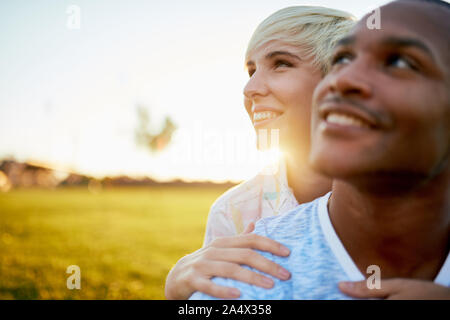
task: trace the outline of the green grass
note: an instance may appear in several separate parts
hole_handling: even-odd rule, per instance
[[[167,273],[180,257],[199,248],[202,244],[208,211],[214,200],[225,190],[220,188],[156,187],[152,188],[135,188],[107,189],[95,194],[83,188],[50,190],[22,189],[0,194],[0,299],[164,299],[164,284]],[[69,290],[65,284],[70,275],[65,272],[69,265],[78,265],[81,270],[81,290]]]

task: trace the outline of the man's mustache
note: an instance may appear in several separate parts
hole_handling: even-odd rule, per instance
[[[348,98],[343,97],[338,95],[333,95],[322,100],[317,104],[318,108],[321,104],[330,103],[348,105],[360,110],[368,114],[375,119],[378,124],[385,126],[392,122],[387,120],[390,119],[384,113],[377,111],[373,110],[373,109],[368,107],[364,104],[354,99]]]

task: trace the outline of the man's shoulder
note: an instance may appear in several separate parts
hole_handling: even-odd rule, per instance
[[[317,229],[319,225],[318,217],[319,203],[329,197],[329,193],[310,202],[301,204],[289,211],[281,215],[264,218],[258,221],[255,228],[255,233],[269,237],[277,241],[288,239],[296,238],[300,235],[311,234],[311,229]]]

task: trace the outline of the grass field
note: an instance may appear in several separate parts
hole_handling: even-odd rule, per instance
[[[83,188],[50,190],[22,189],[0,194],[0,299],[164,299],[164,284],[166,275],[175,262],[182,256],[199,248],[202,244],[207,214],[212,203],[225,190],[221,188],[157,187],[153,188],[134,188],[108,189],[94,194]],[[71,265],[78,265],[81,270],[81,289],[68,290],[66,285],[67,277],[66,268]]]

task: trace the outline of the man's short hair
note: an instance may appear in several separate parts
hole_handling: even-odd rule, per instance
[[[448,9],[450,9],[450,4],[448,2],[440,0],[407,0],[410,1],[416,1],[428,3],[440,5],[447,8]]]

